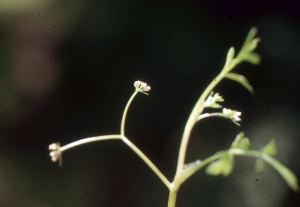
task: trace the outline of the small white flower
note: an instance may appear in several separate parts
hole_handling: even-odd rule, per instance
[[[144,92],[151,90],[150,89],[152,88],[148,85],[146,85],[148,84],[144,82],[137,80],[139,81],[135,81],[134,84],[135,87],[137,91],[144,93],[148,95],[148,94]]]
[[[49,146],[49,150],[51,150],[56,151],[59,147],[60,146],[56,143],[51,144]]]
[[[60,156],[58,152],[56,151],[51,151],[50,153],[51,159],[54,163],[55,162],[59,159]]]
[[[59,142],[58,143],[54,143],[49,145],[50,155],[52,161],[55,162],[58,160],[59,160],[59,166],[63,165],[62,164],[62,156],[61,156],[62,154],[60,149],[60,145]]]
[[[232,119],[232,121],[237,122],[237,121],[241,121],[240,117],[238,116],[241,116],[241,112],[229,109],[223,108],[223,113],[225,116],[226,117]]]
[[[234,120],[237,121],[241,121],[241,118],[238,116],[241,116],[241,112],[235,111],[233,117]]]

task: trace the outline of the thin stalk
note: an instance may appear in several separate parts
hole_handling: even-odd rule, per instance
[[[169,193],[168,207],[175,207],[176,203],[177,193],[176,191],[171,189]]]
[[[132,95],[128,102],[127,103],[127,104],[124,110],[121,123],[121,135],[124,136],[125,136],[125,123],[128,110],[130,105],[132,101],[139,91],[137,89]]]
[[[84,144],[93,142],[98,141],[108,140],[115,139],[122,139],[122,136],[120,135],[103,135],[105,136],[101,136],[86,138],[73,142],[62,147],[60,147],[60,151],[62,152],[71,148]]]
[[[142,151],[138,148],[127,138],[121,135],[105,135],[103,136],[102,136],[86,138],[73,142],[64,146],[60,147],[60,152],[62,152],[74,147],[84,144],[85,144],[98,141],[108,140],[117,139],[121,139],[138,155],[153,171],[162,181],[167,187],[169,190],[170,186],[170,182],[168,180],[160,171],[151,161]]]
[[[226,74],[225,70],[223,69],[221,73],[211,82],[200,97],[193,109],[186,124],[183,135],[180,147],[177,165],[176,173],[174,181],[176,180],[180,173],[183,169],[184,166],[186,153],[189,140],[191,132],[193,128],[193,127],[197,121],[199,114],[201,114],[204,108],[203,103],[204,103],[206,98],[209,94],[219,82],[223,79]]]
[[[191,176],[196,172],[204,167],[210,163],[222,157],[223,155],[219,153],[218,153],[216,154],[215,154],[207,158],[202,161],[201,160],[200,166],[199,164],[197,168],[195,168],[193,172],[190,172],[188,176],[183,176],[185,177],[179,176],[176,181],[175,183],[174,181],[173,188],[173,189],[177,191],[178,192],[181,185],[183,183]]]
[[[163,174],[142,151],[131,142],[128,138],[124,137],[122,137],[122,140],[145,162],[152,170],[161,180],[166,186],[169,190],[170,188],[170,183],[169,181]]]
[[[206,114],[202,114],[197,117],[197,121],[199,121],[205,118],[212,117],[224,117],[224,114],[222,113],[204,113]]]

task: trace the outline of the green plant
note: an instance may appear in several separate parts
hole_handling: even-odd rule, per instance
[[[255,168],[257,172],[263,172],[265,163],[267,163],[274,167],[292,189],[296,191],[298,190],[297,178],[290,170],[271,156],[276,155],[276,141],[273,139],[263,148],[259,150],[249,150],[250,144],[249,139],[245,137],[243,132],[239,133],[228,150],[221,151],[201,161],[197,160],[191,163],[185,164],[185,158],[188,144],[191,132],[195,124],[202,119],[210,117],[221,117],[229,119],[239,126],[241,112],[234,110],[223,108],[223,112],[207,113],[202,113],[205,108],[221,108],[223,107],[219,104],[225,100],[219,94],[212,91],[217,84],[224,78],[228,78],[241,84],[252,93],[254,92],[252,87],[244,76],[231,72],[236,65],[245,61],[254,64],[259,64],[260,60],[260,56],[253,52],[261,38],[254,38],[257,32],[257,28],[252,28],[249,33],[239,53],[234,58],[235,52],[233,46],[229,49],[224,67],[221,71],[206,88],[195,105],[189,117],[185,126],[180,146],[176,172],[172,183],[164,175],[139,148],[134,145],[125,135],[125,126],[126,116],[130,105],[135,96],[140,92],[146,94],[151,89],[145,82],[137,81],[134,83],[135,91],[129,100],[125,108],[122,119],[121,124],[120,134],[99,136],[79,140],[61,147],[59,143],[50,144],[49,148],[51,157],[54,162],[58,160],[61,167],[62,163],[62,152],[73,147],[83,144],[98,141],[113,139],[117,139],[121,140],[126,144],[147,164],[166,186],[169,190],[169,196],[168,207],[175,207],[176,201],[176,197],[181,185],[192,175],[199,170],[206,166],[206,173],[212,175],[221,175],[226,176],[230,174],[233,168],[235,156],[247,156],[257,158]]]

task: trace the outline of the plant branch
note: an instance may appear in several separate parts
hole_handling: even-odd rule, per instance
[[[131,142],[128,138],[124,137],[122,137],[122,139],[126,145],[127,144],[144,162],[145,162],[152,170],[161,180],[167,187],[169,190],[170,188],[170,183],[166,177],[163,174],[142,151]]]
[[[99,141],[115,139],[120,139],[123,137],[120,135],[105,135],[101,136],[93,137],[81,139],[77,141],[71,143],[64,146],[60,147],[60,152],[65,151],[69,149],[83,144]]]

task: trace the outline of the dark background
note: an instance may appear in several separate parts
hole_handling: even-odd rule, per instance
[[[185,123],[195,103],[205,88],[223,67],[228,49],[232,46],[238,51],[251,27],[256,26],[262,40],[256,51],[262,56],[262,62],[258,67],[245,62],[234,70],[246,76],[256,91],[254,96],[237,83],[225,80],[215,89],[225,98],[224,107],[243,111],[241,128],[224,119],[207,119],[196,125],[192,134],[187,155],[187,162],[205,158],[220,150],[229,148],[236,135],[242,130],[250,139],[253,149],[260,149],[274,137],[278,145],[278,154],[276,158],[300,176],[299,161],[299,112],[300,28],[300,8],[295,1],[176,1],[153,0],[137,1],[103,0],[50,1],[12,0],[0,2],[0,206],[79,207],[83,206],[128,207],[140,207],[167,206],[168,190],[148,167],[121,141],[104,141],[85,145],[63,152],[63,168],[51,162],[47,149],[49,144],[59,141],[63,145],[87,137],[118,133],[123,110],[134,89],[133,84],[137,79],[147,82],[152,88],[148,96],[139,93],[130,108],[126,124],[126,135],[153,161],[169,180],[173,180],[180,141]],[[202,171],[197,173],[180,188],[176,206],[265,207],[291,207],[300,206],[299,194],[289,189],[280,176],[269,166],[264,174],[257,174],[253,169],[255,159],[238,157],[233,173],[226,178],[208,176]]]

